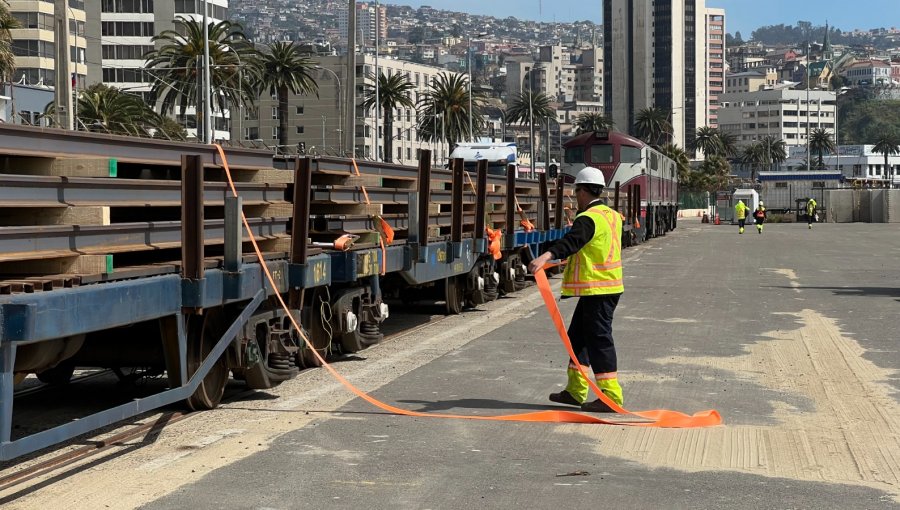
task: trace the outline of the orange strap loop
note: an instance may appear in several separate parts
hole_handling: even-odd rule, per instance
[[[356,387],[333,368],[313,346],[287,305],[280,293],[273,294],[310,351],[330,374],[350,391],[360,398],[380,409],[398,415],[428,418],[461,419],[487,421],[538,422],[549,423],[581,423],[668,427],[695,427],[717,425],[721,423],[721,419],[716,411],[709,411],[691,416],[665,411],[647,411],[640,413],[631,413],[641,421],[625,421],[601,418],[597,415],[585,414],[572,411],[543,411],[497,416],[481,416],[428,413],[406,410],[381,402]],[[545,302],[549,299],[548,307],[572,359],[576,359],[566,336],[564,326],[544,272],[540,270],[535,276]],[[278,287],[251,229],[246,217],[242,211],[242,220],[262,270],[272,289],[277,289]],[[219,144],[214,144],[222,159],[222,163],[233,196],[238,196],[230,172],[224,150]],[[604,398],[595,384],[587,378],[593,389]]]

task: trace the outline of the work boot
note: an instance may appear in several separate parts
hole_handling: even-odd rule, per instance
[[[564,390],[560,392],[551,394],[548,398],[553,402],[570,405],[579,406],[587,400],[589,389],[588,382],[581,374],[578,369],[571,365],[567,369],[567,384]]]
[[[577,406],[581,406],[582,404],[566,390],[563,390],[557,393],[551,393],[549,396],[549,400],[553,402],[563,404]]]
[[[739,229],[739,234],[743,234],[744,233],[744,229],[745,228],[741,227]]]
[[[614,413],[615,411],[602,401],[602,400],[598,399],[591,402],[586,403],[581,405],[581,410],[586,412],[603,413]]]
[[[808,228],[811,229],[812,227],[812,225],[810,224],[808,224]]]

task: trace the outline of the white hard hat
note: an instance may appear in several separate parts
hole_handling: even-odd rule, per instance
[[[763,206],[764,205],[763,201],[760,201],[759,204],[759,206]]]
[[[605,178],[601,170],[593,167],[585,167],[577,173],[574,185],[582,184],[587,185],[597,185],[602,187],[606,186]]]

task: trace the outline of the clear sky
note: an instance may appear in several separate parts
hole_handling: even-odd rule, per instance
[[[900,0],[857,0],[850,2],[831,0],[707,0],[707,6],[726,8],[726,28],[728,32],[741,31],[744,38],[748,38],[754,29],[764,25],[795,24],[799,20],[811,21],[816,27],[827,22],[843,30],[900,27]],[[407,0],[385,0],[384,3],[409,5],[415,7],[426,5],[440,9],[488,15],[504,18],[510,16],[549,22],[558,21],[590,20],[600,24],[602,12],[602,0],[429,0],[425,1]]]

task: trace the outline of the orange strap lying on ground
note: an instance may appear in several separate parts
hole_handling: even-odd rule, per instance
[[[627,421],[599,418],[603,415],[586,414],[572,411],[559,411],[553,410],[497,416],[477,416],[418,412],[399,408],[380,401],[357,388],[327,363],[314,347],[289,309],[280,293],[273,294],[309,349],[327,371],[350,391],[375,407],[394,414],[418,417],[491,421],[535,422],[556,423],[583,423],[684,428],[717,425],[721,423],[718,413],[710,411],[691,416],[669,411],[647,411],[640,413],[630,413],[642,421]],[[575,359],[563,326],[561,318],[543,269],[536,276],[541,293],[550,310],[561,337],[571,357]],[[255,238],[246,217],[242,212],[242,220],[261,267],[271,287],[277,289],[277,285]],[[216,144],[233,196],[238,197],[230,172],[224,151],[221,146]],[[593,382],[590,382],[596,393],[603,395]]]

